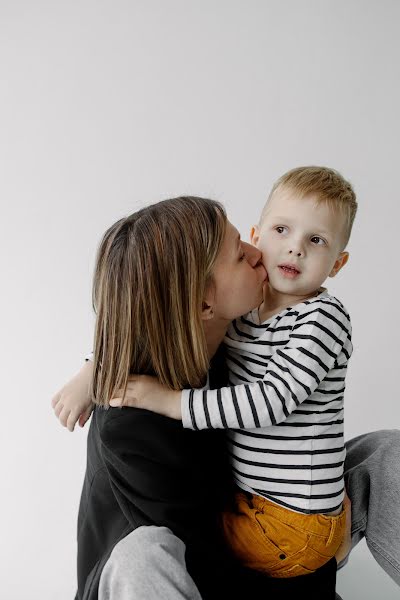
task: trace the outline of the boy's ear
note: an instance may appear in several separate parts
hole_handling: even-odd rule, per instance
[[[250,241],[253,246],[257,246],[259,241],[260,233],[259,226],[257,225],[253,225],[250,232]]]
[[[341,252],[336,260],[334,265],[329,275],[329,277],[335,277],[339,271],[343,268],[348,261],[349,257],[349,253],[345,251]]]

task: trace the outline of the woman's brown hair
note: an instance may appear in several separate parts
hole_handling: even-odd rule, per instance
[[[201,387],[210,364],[201,317],[202,305],[207,287],[212,284],[212,270],[224,237],[227,216],[222,205],[215,201],[194,197],[179,197],[154,204],[118,221],[106,231],[100,245],[97,256],[93,284],[93,307],[96,315],[93,374],[90,393],[94,403],[106,406],[117,389],[125,390],[129,374],[155,374],[162,383],[173,389],[181,389],[186,386]]]

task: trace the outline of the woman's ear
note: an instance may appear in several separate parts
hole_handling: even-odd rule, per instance
[[[202,304],[202,311],[201,316],[202,320],[209,320],[213,318],[214,314],[213,308],[211,304],[209,304],[205,299]]]
[[[206,287],[205,294],[203,298],[202,305],[201,319],[205,321],[214,318],[214,312],[216,293],[215,285],[213,281],[212,282],[208,282],[208,284]]]
[[[347,252],[341,252],[336,260],[334,265],[330,273],[329,272],[329,277],[335,277],[338,272],[343,268],[348,261],[349,257],[349,253]]]
[[[257,225],[253,225],[250,232],[250,241],[252,245],[257,247],[259,240],[260,235],[259,226]]]

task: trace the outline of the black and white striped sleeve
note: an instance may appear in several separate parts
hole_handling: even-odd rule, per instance
[[[316,390],[329,371],[336,365],[339,355],[341,361],[347,361],[351,352],[351,324],[347,313],[338,303],[326,301],[317,301],[306,305],[297,317],[286,345],[276,351],[270,359],[263,380],[214,390],[182,390],[182,419],[184,427],[194,429],[220,428],[247,429],[266,427],[278,424],[286,420],[289,415]]]

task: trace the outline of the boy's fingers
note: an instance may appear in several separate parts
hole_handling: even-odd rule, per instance
[[[88,420],[89,417],[87,417],[83,415],[82,414],[79,418],[78,423],[81,428],[83,428]]]
[[[51,403],[51,405],[53,409],[54,409],[58,402],[60,398],[60,393],[58,393],[52,398]]]
[[[55,416],[59,418],[60,414],[62,411],[64,407],[63,403],[62,402],[58,402],[58,403],[54,409]]]
[[[131,392],[135,390],[137,385],[133,379],[132,381],[128,381],[126,388],[126,392]],[[115,397],[123,397],[124,390],[122,388],[118,388],[120,389],[115,390]]]
[[[137,399],[135,396],[131,395],[126,395],[123,402],[121,398],[122,404],[122,406],[135,407],[137,407]]]
[[[122,398],[114,397],[116,398],[112,398],[109,403],[111,405],[109,406],[115,407],[122,406],[123,404]]]
[[[116,390],[115,394],[114,395],[111,399],[112,400],[119,400],[121,405],[122,404],[128,404],[128,402],[131,398],[131,397],[128,393],[128,388],[125,393],[125,398],[124,395],[124,390]]]
[[[67,420],[66,425],[67,429],[71,432],[75,431],[74,430],[75,425],[78,419],[78,418],[75,414],[71,412],[68,417]]]
[[[70,409],[64,406],[58,417],[61,424],[65,427],[67,426],[67,423],[70,412]]]
[[[88,420],[93,410],[93,404],[91,404],[79,417],[79,426],[82,428]]]

